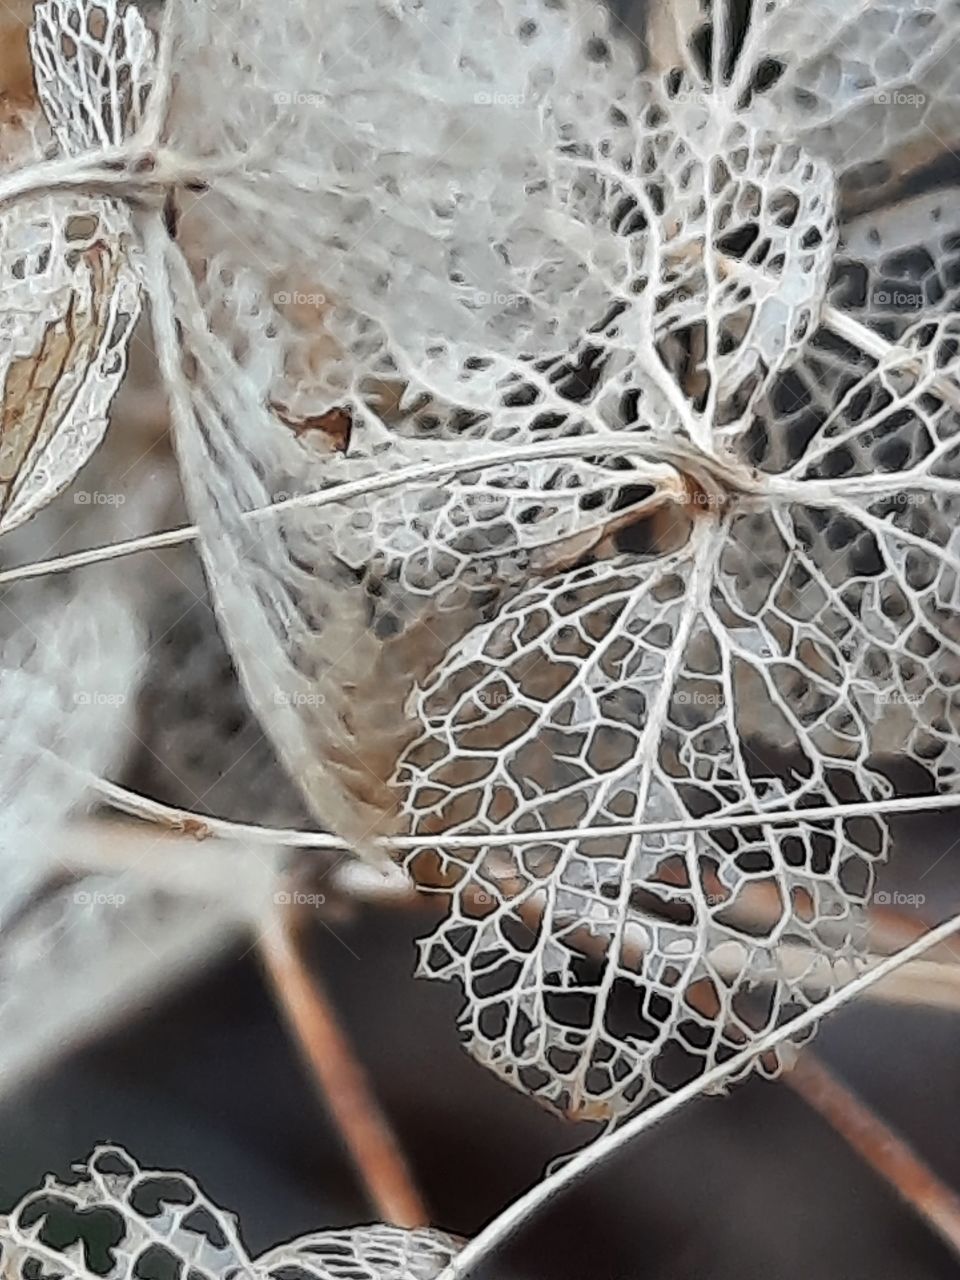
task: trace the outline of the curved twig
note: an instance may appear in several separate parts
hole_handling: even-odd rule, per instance
[[[782,1080],[822,1117],[875,1172],[881,1176],[951,1249],[960,1258],[960,1196],[945,1184],[908,1144],[879,1117],[810,1050],[806,1048]]]

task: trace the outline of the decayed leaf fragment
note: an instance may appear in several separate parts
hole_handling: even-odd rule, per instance
[[[21,208],[7,212],[0,238],[0,281],[5,285],[0,330],[4,340],[0,358],[0,532],[22,523],[64,489],[103,438],[109,407],[126,368],[126,346],[140,310],[138,275],[128,255],[128,218],[104,203],[69,206],[62,201],[35,208],[32,217]]]
[[[0,395],[0,533],[22,523],[65,488],[98,445],[106,429],[108,410],[125,372],[127,347],[140,310],[140,285],[131,212],[116,202],[76,194],[21,201],[0,211]],[[28,167],[45,153],[49,128],[65,156],[120,144],[139,126],[152,83],[154,41],[136,7],[88,6],[51,0],[36,7],[30,43],[39,100],[46,120],[34,119],[9,169]]]
[[[936,637],[949,654],[958,610],[954,547],[937,491],[952,445],[952,410],[937,397],[954,359],[950,333],[914,336],[900,360],[870,359],[854,404],[835,406],[800,444],[810,466],[778,459],[766,402],[804,368],[829,319],[828,292],[843,231],[833,152],[797,141],[789,111],[763,110],[763,27],[791,7],[757,6],[741,66],[717,38],[712,73],[641,79],[590,5],[575,6],[566,76],[521,75],[539,114],[495,191],[470,194],[477,159],[464,165],[462,200],[431,209],[440,256],[418,269],[409,219],[356,202],[352,242],[331,234],[322,247],[338,302],[325,316],[344,357],[317,412],[348,403],[355,418],[347,452],[306,461],[274,410],[292,342],[271,299],[270,273],[302,254],[304,240],[278,219],[260,220],[271,272],[213,256],[196,306],[183,279],[169,308],[168,377],[181,399],[176,426],[197,523],[225,629],[252,702],[323,819],[352,840],[399,829],[423,841],[411,864],[419,880],[452,891],[451,912],[422,953],[427,974],[462,980],[468,999],[462,1022],[473,1053],[507,1079],[571,1115],[616,1118],[717,1063],[837,984],[834,962],[857,951],[862,907],[889,834],[882,820],[817,819],[817,810],[888,797],[891,785],[872,760],[880,723],[902,706],[915,754],[927,761],[953,732],[950,682],[929,656]],[[319,226],[361,178],[316,140],[317,121],[338,117],[336,68],[312,115],[288,110],[277,133],[299,150],[271,175]],[[279,496],[465,455],[471,468],[256,523],[248,515]],[[885,509],[876,481],[897,495],[903,477],[871,475],[869,449],[931,420],[925,465],[910,469],[911,503]],[[533,32],[550,30],[552,6],[503,0],[483,36],[524,69]],[[386,191],[403,144],[378,156],[396,109],[385,86],[364,144]],[[484,234],[456,230],[471,201],[495,216],[496,276],[479,275],[472,250]],[[374,377],[406,384],[391,419],[378,416],[361,383]],[[389,34],[433,50],[410,6],[397,5]],[[254,78],[256,102],[269,122],[290,95]],[[210,192],[259,220],[259,201],[213,183]],[[780,960],[787,946],[810,958],[807,972],[787,974]],[[375,265],[364,284],[351,275],[359,243]],[[580,438],[586,447],[577,461],[549,450]],[[262,31],[265,16],[246,4],[239,18]],[[448,306],[417,316],[431,290]],[[296,268],[320,279],[321,265],[307,258]],[[337,9],[347,23],[364,10],[358,3]],[[290,39],[270,14],[269,39]],[[724,483],[705,486],[692,463]]]
[[[873,352],[857,381],[783,460],[764,410],[788,380],[820,356],[837,245],[843,243],[836,182],[844,174],[818,123],[800,145],[786,105],[762,111],[762,48],[752,46],[796,6],[758,6],[742,59],[715,40],[712,76],[641,83],[593,24],[568,78],[544,75],[521,0],[494,5],[505,50],[518,37],[515,93],[538,103],[536,143],[498,187],[431,204],[420,241],[405,210],[350,200],[356,223],[349,253],[339,223],[345,197],[374,172],[381,193],[414,168],[402,146],[384,146],[395,118],[410,128],[387,85],[375,103],[363,68],[344,112],[362,100],[370,168],[336,173],[328,122],[339,122],[338,83],[299,120],[288,89],[254,80],[241,99],[296,152],[264,169],[232,121],[211,149],[232,151],[244,181],[210,182],[217,199],[263,231],[270,272],[213,256],[198,289],[176,245],[147,238],[165,373],[190,504],[226,634],[252,702],[317,813],[356,844],[405,822],[427,853],[459,836],[464,857],[439,858],[452,913],[424,951],[434,976],[462,978],[477,1056],[519,1085],[573,1114],[615,1116],[705,1070],[807,1001],[806,975],[788,981],[779,964],[784,943],[806,946],[820,993],[831,987],[833,959],[855,944],[885,826],[816,814],[890,794],[874,763],[878,727],[893,706],[909,722],[911,753],[956,785],[953,685],[940,654],[957,656],[954,411],[940,393],[957,365],[950,324],[916,329],[889,360]],[[305,240],[283,219],[262,217],[265,172],[310,216],[310,235],[325,216],[337,226],[325,241],[339,298],[344,381],[322,386],[294,426],[278,418],[292,345],[267,283],[274,268],[289,267]],[[257,509],[297,493],[478,450],[468,472],[264,519]],[[661,470],[680,446],[709,471],[765,476],[752,506],[690,478],[680,497],[655,500],[674,539],[641,537],[643,490],[671,484]],[[412,413],[379,420],[359,384],[374,375],[404,382],[439,410],[433,434]],[[332,449],[320,475],[297,436],[356,413],[347,449]],[[434,49],[411,20],[414,6],[392,5],[386,35]],[[301,30],[245,4],[238,17],[282,42]],[[490,212],[495,235],[457,239],[457,209]],[[589,435],[591,447],[561,467],[548,448]],[[478,272],[477,243],[497,249],[495,289]],[[758,929],[746,901],[759,889],[776,907]],[[439,304],[428,320],[413,315],[431,288]]]
[[[72,1280],[89,1276],[85,1250],[106,1216],[115,1230],[104,1280],[134,1280],[145,1264],[204,1280],[273,1280],[435,1280],[458,1253],[461,1242],[436,1230],[407,1230],[381,1225],[313,1233],[274,1248],[254,1259],[244,1246],[237,1220],[206,1197],[191,1177],[178,1172],[141,1169],[121,1147],[97,1147],[86,1164],[74,1166],[79,1178],[65,1184],[49,1174],[42,1187],[26,1196],[0,1223],[0,1245],[4,1280],[21,1280],[55,1273]],[[69,1224],[67,1245],[58,1244],[64,1224]]]

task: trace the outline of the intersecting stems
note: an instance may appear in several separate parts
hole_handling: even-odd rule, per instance
[[[896,349],[888,340],[847,314],[828,306],[823,309],[822,319],[834,333],[879,362],[887,361]],[[951,407],[960,409],[960,382],[945,369],[936,372],[931,381],[937,392]],[[922,365],[922,357],[918,354],[915,358],[919,369]]]
[[[61,156],[24,166],[4,175],[0,185],[0,206],[19,199],[49,194],[58,191],[79,189],[102,192],[104,187],[114,188],[126,179],[126,164],[130,157],[130,150],[127,146],[109,151],[105,149],[96,153],[77,156]]]
[[[350,843],[327,832],[272,827],[240,823],[166,805],[84,771],[80,771],[60,760],[61,766],[84,774],[87,783],[107,805],[122,812],[200,837],[209,836],[278,846],[350,851]],[[917,813],[947,810],[960,806],[960,796],[937,794],[917,797],[906,796],[805,809],[777,809],[761,814],[765,825],[868,816]],[[756,824],[757,815],[751,811],[708,818],[699,818],[615,824],[552,830],[552,840],[606,840],[612,837],[682,832],[692,830],[727,830]],[[432,847],[446,851],[473,850],[480,841],[486,848],[509,848],[542,842],[541,832],[508,831],[467,833],[430,837]],[[425,844],[422,836],[404,836],[384,840],[384,846],[399,851],[415,851]],[[391,891],[394,881],[384,873],[384,891]]]
[[[794,1067],[782,1078],[806,1103],[819,1113],[862,1159],[895,1190],[956,1254],[960,1257],[960,1196],[944,1184],[908,1144],[877,1115],[819,1059],[808,1049],[802,1052]]]
[[[238,877],[251,884],[250,896],[261,902],[266,888],[258,878],[260,869],[270,875],[269,886],[273,891],[273,865],[256,852],[263,846],[344,850],[343,842],[322,833],[248,826],[195,815],[140,798],[112,784],[101,784],[97,789],[102,797],[114,791],[120,795],[119,807],[168,828],[160,836],[149,826],[92,820],[72,824],[62,844],[60,860],[70,871],[86,874],[129,872],[158,887],[214,897],[222,895],[222,877],[232,869],[235,888],[243,889]],[[925,960],[912,961],[866,992],[865,998],[888,1004],[901,1004],[960,1012],[960,969],[955,950],[945,943]],[[330,870],[331,891],[346,900],[404,909],[416,900],[414,887],[403,872],[387,877],[360,859],[345,859]],[[871,908],[868,964],[873,965],[924,931],[904,918]],[[802,946],[780,946],[779,959],[782,972],[800,982],[809,969],[810,951]],[[770,913],[759,900],[744,916],[750,922],[769,922]],[[721,975],[731,973],[729,958],[719,953],[712,960]],[[540,905],[533,899],[523,911],[535,925]],[[852,977],[857,969],[838,963],[838,976]],[[824,987],[810,979],[805,985],[810,992],[822,995]],[[588,954],[600,945],[584,934],[582,942]],[[502,882],[500,892],[509,897],[512,886]]]
[[[137,138],[118,146],[72,155],[65,155],[24,165],[5,175],[0,182],[0,208],[18,200],[74,191],[87,195],[125,199],[133,204],[161,206],[170,186],[204,182],[208,169],[200,171],[194,163],[171,152],[158,151],[145,145]]]
[[[276,997],[306,1059],[377,1213],[384,1222],[407,1228],[429,1225],[429,1218],[397,1140],[370,1087],[365,1074],[318,977],[308,972],[302,959],[294,916],[288,911],[272,918],[258,946]]]
[[[444,463],[431,462],[364,477],[246,511],[245,517],[254,520],[297,509],[321,507],[427,480],[443,479],[453,475],[503,463],[552,457],[582,456],[621,451],[614,435],[602,436],[596,434],[508,448],[487,454],[462,453]],[[199,536],[196,526],[182,526],[7,569],[0,571],[0,586],[107,562],[148,551],[163,550],[193,541]],[[889,476],[865,476],[818,482],[771,475],[757,481],[750,494],[734,489],[742,498],[764,504],[772,501],[840,505],[849,498],[889,492]],[[960,492],[960,483],[940,477],[922,476],[923,489],[955,496]],[[677,452],[677,465],[692,471],[690,455]],[[922,808],[922,804],[904,799],[903,808]],[[935,805],[926,807],[946,806],[948,801],[935,798]],[[0,182],[0,205],[5,196]],[[721,465],[719,459],[713,459],[715,469]],[[631,452],[638,452],[631,441]],[[724,482],[734,477],[723,475]]]
[[[346,481],[310,493],[300,494],[245,512],[245,519],[257,520],[304,508],[318,508],[429,480],[445,480],[462,473],[503,464],[559,458],[625,453],[624,442],[614,433],[593,433],[589,435],[472,451],[453,449],[446,461],[430,461]],[[156,551],[189,542],[199,537],[196,525],[177,528],[10,569],[0,572],[1,585],[115,559],[148,550]],[[690,452],[683,444],[671,446],[654,437],[629,442],[629,454],[645,461],[644,481],[674,487],[678,480],[678,468],[689,460]],[[711,463],[728,480],[733,474],[716,458]],[[0,204],[5,196],[0,182]],[[158,299],[154,293],[153,304],[156,309]]]

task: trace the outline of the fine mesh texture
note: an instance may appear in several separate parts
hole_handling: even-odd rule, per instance
[[[926,164],[928,128],[955,109],[953,60],[934,56],[958,25],[955,3],[705,5],[645,75],[597,6],[518,0],[461,4],[196,5],[176,0],[171,15],[176,84],[167,125],[171,145],[203,160],[210,188],[178,226],[141,218],[143,267],[183,484],[218,617],[248,700],[314,817],[376,859],[380,836],[406,836],[407,864],[420,886],[449,895],[449,912],[422,952],[422,971],[463,984],[466,1046],[505,1079],[569,1115],[613,1121],[715,1065],[829,990],[861,944],[863,909],[888,838],[883,816],[817,816],[839,804],[875,804],[893,793],[879,756],[903,751],[946,793],[956,786],[958,350],[950,201],[884,207],[885,170],[866,182],[861,164]],[[849,131],[882,120],[852,166]],[[251,514],[322,489],[322,503]]]
[[[107,427],[107,410],[125,372],[127,343],[140,308],[138,278],[126,252],[131,227],[129,215],[111,202],[82,197],[58,196],[19,203],[16,217],[5,216],[0,227],[0,281],[3,291],[1,377],[3,397],[0,456],[0,530],[6,531],[22,523],[65,488],[99,444]],[[21,151],[15,164],[37,156],[39,139],[26,158]]]
[[[100,442],[106,428],[108,407],[125,373],[127,344],[140,309],[139,282],[133,254],[133,227],[129,211],[113,201],[60,195],[18,204],[16,216],[5,216],[0,233],[0,280],[3,286],[3,350],[0,373],[3,396],[2,447],[0,451],[0,529],[9,529],[31,516],[66,486]],[[65,156],[120,144],[137,126],[152,83],[153,41],[138,11],[92,10],[53,0],[37,6],[30,44],[45,121],[30,120],[7,168],[21,167],[42,155],[48,127]]]
[[[20,1280],[99,1275],[111,1280],[128,1280],[148,1274],[202,1280],[360,1280],[434,1280],[459,1251],[456,1240],[439,1232],[376,1226],[312,1234],[276,1248],[253,1260],[243,1246],[236,1218],[211,1202],[190,1177],[175,1171],[144,1170],[120,1147],[99,1147],[70,1183],[48,1177],[43,1187],[27,1195],[0,1224],[0,1245],[5,1274]]]

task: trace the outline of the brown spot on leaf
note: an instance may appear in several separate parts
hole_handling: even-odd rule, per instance
[[[111,259],[108,247],[99,241],[80,254],[90,269],[91,310],[82,310],[78,292],[71,293],[65,312],[48,322],[35,352],[10,362],[0,414],[0,515],[6,514],[25,481],[42,460],[79,391],[85,372],[89,369],[109,321],[110,302],[118,268]]]
[[[334,452],[345,453],[349,446],[352,430],[352,417],[348,409],[341,407],[336,407],[322,414],[301,416],[294,414],[287,408],[274,402],[270,406],[278,418],[292,429],[297,437],[313,432],[320,432]]]

